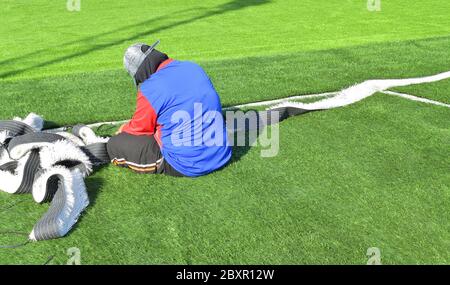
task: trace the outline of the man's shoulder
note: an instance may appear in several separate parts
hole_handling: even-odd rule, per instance
[[[191,61],[186,61],[174,60],[162,69],[155,73],[141,85],[151,85],[157,81],[164,81],[166,78],[171,80],[173,76],[185,76],[189,77],[196,76],[200,73],[205,73],[203,69],[200,65],[196,63]]]
[[[155,91],[160,92],[161,87],[163,89],[168,87],[168,85],[173,85],[174,80],[177,80],[178,84],[184,81],[196,81],[201,78],[205,78],[207,76],[206,73],[202,67],[196,63],[191,61],[186,61],[174,60],[162,69],[155,73],[141,84],[140,87],[143,93],[151,93]]]
[[[180,69],[199,70],[203,70],[203,68],[198,64],[192,61],[185,61],[175,60],[171,63],[171,67]],[[171,68],[167,69],[170,70],[170,69]]]

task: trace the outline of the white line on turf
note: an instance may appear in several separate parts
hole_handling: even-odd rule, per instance
[[[286,97],[281,99],[254,102],[245,104],[237,105],[225,108],[222,109],[225,111],[229,110],[242,109],[240,108],[254,107],[267,106],[281,103],[286,102],[292,100],[296,100],[314,98],[318,98],[331,96],[337,94],[337,92],[328,92],[326,93],[315,94],[305,95],[299,95],[290,97]]]
[[[409,100],[421,102],[445,107],[450,108],[450,104],[443,103],[441,102],[428,99],[411,95],[408,94],[391,91],[383,91],[382,93],[389,95],[398,96]]]
[[[401,87],[411,85],[435,82],[445,79],[450,78],[450,71],[431,76],[414,78],[400,79],[372,80],[368,80],[338,92],[330,92],[318,94],[300,95],[280,99],[256,102],[244,104],[229,107],[222,109],[225,111],[238,109],[247,107],[272,106],[271,108],[291,106],[308,110],[328,109],[340,107],[352,104],[370,96],[378,92],[401,97],[410,100],[437,105],[446,107],[450,107],[448,104],[443,103],[410,95],[385,90],[396,87]],[[126,123],[128,120],[103,122],[86,125],[93,128],[103,125],[114,125]],[[313,98],[319,98],[322,97],[331,97],[311,103],[289,102],[293,100]],[[46,130],[48,132],[58,132],[67,130],[67,126],[59,128]]]
[[[290,100],[298,100],[303,99],[318,98],[331,96],[337,94],[337,92],[327,92],[325,93],[313,94],[303,95],[299,95],[272,100],[262,101],[255,102],[237,105],[232,106],[224,108],[223,107],[223,111],[227,111],[240,109],[250,107],[255,107],[268,106],[281,103],[286,102]],[[95,128],[104,125],[117,125],[126,123],[130,120],[123,120],[119,121],[115,121],[101,122],[85,125],[91,128]],[[47,132],[54,132],[52,133],[66,131],[68,127],[62,127],[58,128],[45,130]]]
[[[449,78],[450,78],[450,71],[431,76],[416,78],[398,79],[376,80],[368,80],[356,85],[352,86],[337,93],[337,95],[332,97],[320,100],[312,103],[289,102],[283,102],[270,108],[287,107],[292,107],[307,110],[320,110],[336,108],[346,106],[357,102],[374,94],[391,88],[426,83],[434,82]]]

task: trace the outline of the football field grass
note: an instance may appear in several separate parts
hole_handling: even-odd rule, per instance
[[[86,180],[91,203],[73,230],[62,239],[32,243],[16,249],[0,249],[0,264],[42,264],[51,257],[50,264],[64,264],[68,258],[66,252],[71,246],[80,248],[82,264],[366,264],[366,249],[377,246],[381,251],[383,264],[448,264],[450,260],[450,109],[378,93],[353,105],[338,109],[310,113],[281,122],[279,154],[270,158],[261,157],[261,146],[235,147],[232,163],[224,169],[207,176],[193,179],[138,174],[111,166],[103,167]],[[123,51],[131,44],[162,39],[160,48],[174,58],[198,62],[206,69],[226,106],[298,95],[335,91],[366,80],[426,76],[450,70],[450,2],[444,0],[416,1],[397,0],[383,1],[380,12],[368,12],[366,1],[229,0],[225,1],[81,1],[81,12],[67,12],[65,2],[6,0],[1,5],[5,12],[0,21],[0,120],[33,112],[40,114],[53,126],[127,119],[133,114],[135,98],[132,82],[122,67]],[[34,203],[29,195],[8,195],[0,192],[0,232],[10,230],[28,232],[49,207]],[[450,79],[439,82],[392,89],[397,91],[450,104]],[[22,242],[21,236],[0,235],[0,245]]]

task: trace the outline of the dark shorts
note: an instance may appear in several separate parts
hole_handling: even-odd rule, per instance
[[[129,168],[138,173],[151,173],[164,174],[172,176],[184,176],[172,167],[163,157],[158,144],[153,136],[146,136],[148,135],[138,136],[132,135],[125,133],[121,133],[121,134],[111,137],[107,145],[107,150],[112,164],[119,166]]]

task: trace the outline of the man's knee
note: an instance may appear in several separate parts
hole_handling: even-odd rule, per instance
[[[123,144],[124,146],[123,139],[123,135],[122,137],[120,133],[119,135],[112,136],[109,140],[107,144],[107,150],[110,160],[111,160],[118,157],[119,155],[123,153]]]

